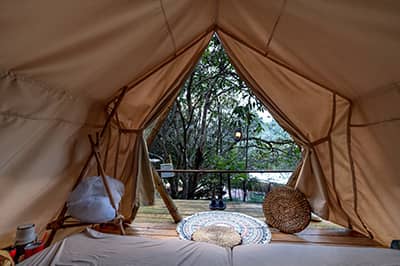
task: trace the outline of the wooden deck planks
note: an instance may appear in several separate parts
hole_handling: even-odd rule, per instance
[[[324,221],[319,223],[313,222],[302,232],[295,234],[288,234],[282,233],[275,229],[271,228],[272,238],[272,242],[286,242],[310,244],[350,245],[355,246],[379,246],[378,243],[354,231],[339,226],[329,222]],[[155,238],[174,238],[178,237],[176,230],[176,226],[161,200],[157,199],[154,206],[145,207],[141,207],[138,212],[136,219],[127,230],[127,234],[131,235]],[[227,207],[225,211],[240,212],[264,221],[264,217],[261,204],[237,202],[227,202]],[[205,211],[209,211],[208,206],[209,202],[204,200],[174,200],[182,217],[186,217],[198,212]],[[109,232],[113,229],[103,229],[104,232]]]

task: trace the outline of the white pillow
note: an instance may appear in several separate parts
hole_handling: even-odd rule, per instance
[[[68,213],[75,218],[76,218],[83,222],[94,223],[101,223],[109,221],[115,218],[116,213],[111,204],[101,177],[99,176],[92,176],[83,180],[70,194],[67,201]],[[114,199],[117,208],[124,192],[124,185],[120,181],[108,176],[107,175],[107,180],[110,186],[111,193]]]

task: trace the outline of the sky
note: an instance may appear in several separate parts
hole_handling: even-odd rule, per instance
[[[271,115],[268,111],[265,110],[264,112],[257,112],[260,117],[262,118],[265,123],[268,123],[272,121],[273,119]]]

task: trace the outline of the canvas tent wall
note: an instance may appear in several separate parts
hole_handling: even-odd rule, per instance
[[[104,122],[104,108],[110,100],[117,96],[120,88],[127,85],[129,90],[119,110],[120,121],[128,131],[122,132],[110,127],[105,141],[108,152],[107,167],[113,167],[117,143],[121,144],[119,152],[118,176],[127,186],[121,210],[128,218],[135,201],[151,203],[154,190],[142,132],[175,97],[185,77],[194,66],[213,33],[217,32],[228,54],[238,71],[279,122],[303,147],[303,160],[291,182],[307,195],[315,211],[328,219],[366,234],[386,245],[393,239],[399,239],[400,199],[400,107],[400,2],[392,0],[376,1],[369,0],[357,1],[283,0],[276,1],[254,0],[106,1],[58,1],[41,0],[37,1],[2,1],[0,5],[0,96],[0,245],[12,243],[15,225],[34,221],[41,229],[60,210],[89,150],[86,134],[99,128]]]

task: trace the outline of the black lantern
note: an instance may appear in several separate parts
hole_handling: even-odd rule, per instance
[[[242,132],[240,128],[237,128],[234,133],[234,139],[237,143],[238,142],[242,139]]]

